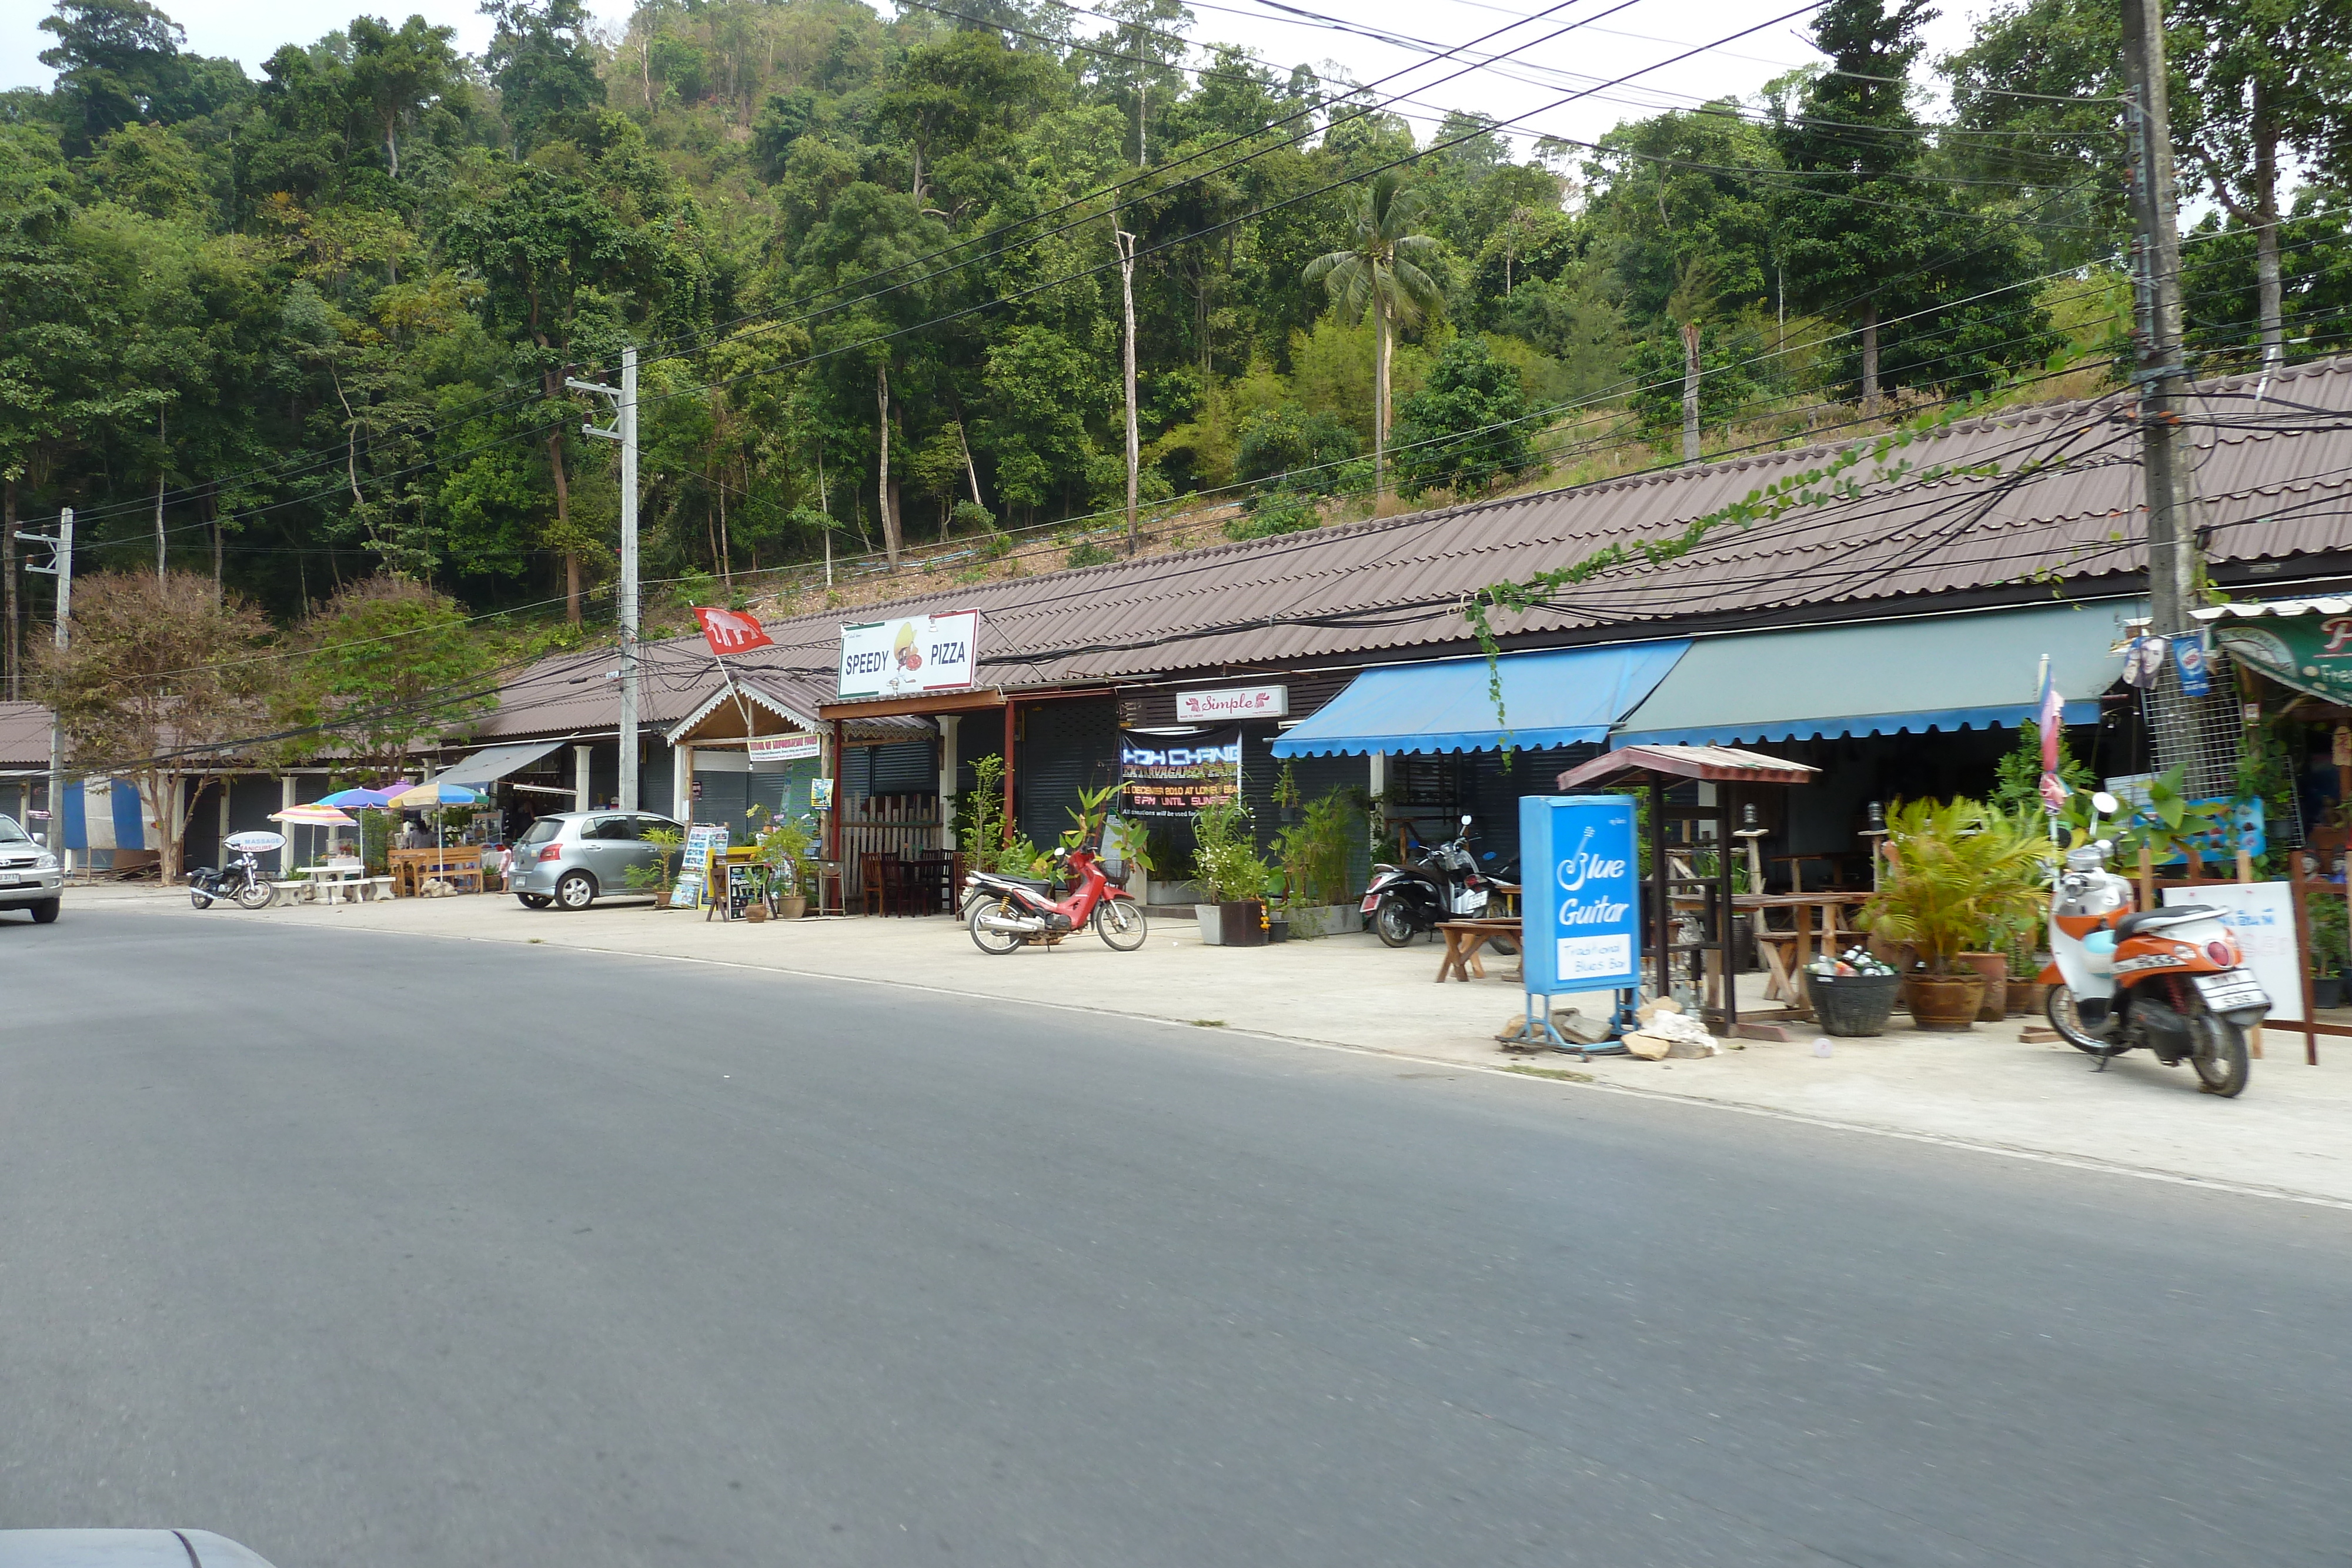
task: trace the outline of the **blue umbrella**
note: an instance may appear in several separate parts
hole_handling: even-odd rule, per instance
[[[346,810],[360,808],[383,809],[389,806],[394,797],[412,788],[406,781],[397,781],[381,789],[360,788],[347,789],[324,797],[318,803]]]

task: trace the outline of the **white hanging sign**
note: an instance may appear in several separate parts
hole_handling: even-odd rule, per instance
[[[1181,723],[1221,723],[1237,719],[1278,718],[1287,716],[1287,685],[1275,685],[1176,693],[1176,717]]]
[[[822,745],[820,737],[813,735],[795,734],[751,737],[747,745],[748,758],[755,762],[794,761],[816,758],[821,754]]]

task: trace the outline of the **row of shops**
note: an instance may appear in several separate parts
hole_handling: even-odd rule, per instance
[[[1874,480],[1661,565],[1628,565],[1518,611],[1490,612],[1493,657],[1465,609],[1485,588],[1570,565],[1605,545],[1667,535],[1766,487],[1801,479],[1832,450],[1773,454],[1486,504],[911,596],[882,606],[768,620],[762,646],[720,659],[698,637],[644,647],[636,809],[748,832],[757,817],[811,818],[832,860],[954,849],[956,806],[974,790],[982,759],[1002,758],[1006,820],[1041,845],[1067,828],[1081,790],[1167,771],[1195,751],[1238,758],[1238,789],[1263,838],[1280,821],[1276,799],[1360,790],[1387,824],[1432,837],[1466,813],[1499,857],[1515,857],[1518,800],[1606,748],[1643,742],[1740,746],[1817,768],[1817,787],[1759,804],[1769,881],[1865,880],[1873,811],[1900,798],[1986,792],[2049,680],[2062,695],[2073,752],[2103,779],[2187,767],[2193,794],[2236,791],[2251,734],[2275,802],[2268,842],[2341,852],[2345,779],[2333,757],[2352,692],[2296,672],[2352,656],[2319,629],[2352,577],[2352,543],[2324,505],[2352,488],[2352,434],[2308,411],[2352,407],[2352,365],[2333,361],[2271,379],[2277,428],[2252,413],[2200,430],[2199,504],[2210,579],[2231,599],[2202,640],[2210,684],[2199,696],[2126,685],[2124,652],[2145,612],[2136,466],[2068,465],[2065,443],[2113,415],[2115,399],[2017,411],[1948,427],[1907,458],[1947,476],[1932,485]],[[478,787],[490,798],[475,834],[511,840],[538,814],[614,804],[621,789],[618,693],[608,652],[554,655],[515,678],[493,712],[411,769]],[[956,682],[875,692],[843,671],[881,625],[954,616],[977,629]],[[192,776],[191,862],[228,835],[337,787],[327,770]],[[37,810],[47,737],[0,710],[0,810]],[[1190,858],[1183,811],[1159,818],[1163,862]],[[2210,398],[2245,400],[2256,388],[2216,382]]]

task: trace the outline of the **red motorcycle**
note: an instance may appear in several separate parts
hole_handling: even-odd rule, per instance
[[[1055,901],[1054,883],[984,872],[971,873],[965,882],[966,922],[974,943],[985,953],[1003,956],[1027,945],[1055,946],[1091,921],[1097,935],[1114,950],[1129,953],[1142,947],[1148,936],[1145,910],[1123,887],[1110,883],[1094,852],[1086,847],[1055,850],[1055,859],[1064,864],[1066,895]]]

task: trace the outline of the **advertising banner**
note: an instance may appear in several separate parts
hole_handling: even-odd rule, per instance
[[[1620,989],[1640,984],[1640,911],[1634,799],[1610,794],[1521,798],[1522,894],[1524,989],[1537,995]]]
[[[2223,621],[2212,628],[2214,639],[2224,651],[2283,685],[2335,703],[2352,702],[2352,615],[2326,615],[2316,612],[2303,616],[2273,616],[2248,622]]]
[[[881,622],[843,624],[837,694],[842,700],[897,697],[969,689],[974,685],[980,614],[976,610],[940,615],[922,615]]]
[[[1202,737],[1200,741],[1160,747],[1147,746],[1131,737],[1121,747],[1121,770],[1126,810],[1141,817],[1188,817],[1205,807],[1237,800],[1240,791],[1241,738],[1237,731],[1223,741]]]
[[[745,612],[719,608],[698,607],[692,610],[703,632],[708,645],[716,657],[774,645],[756,618]]]
[[[821,738],[813,735],[787,735],[782,736],[754,737],[746,744],[749,759],[755,762],[793,761],[814,758],[822,753]]]

